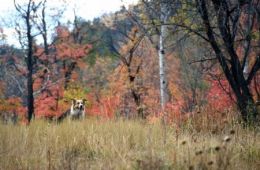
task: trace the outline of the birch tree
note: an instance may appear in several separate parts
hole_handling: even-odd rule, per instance
[[[167,87],[167,81],[165,71],[165,45],[167,34],[167,29],[168,29],[166,24],[171,14],[171,4],[169,7],[169,3],[167,0],[151,1],[143,0],[142,3],[144,4],[145,8],[146,14],[148,17],[149,23],[151,27],[151,29],[143,27],[141,23],[139,23],[139,25],[146,34],[151,42],[153,44],[154,44],[158,52],[159,67],[160,89],[160,102],[162,110],[163,111],[164,111],[165,105],[169,100],[169,95]],[[158,43],[155,41],[153,39],[154,34],[158,36]],[[160,22],[159,26],[157,25],[158,21]]]
[[[165,105],[167,102],[167,97],[166,99],[167,91],[167,85],[165,71],[165,41],[167,33],[167,26],[165,25],[167,21],[169,16],[169,12],[167,8],[167,3],[166,3],[163,1],[161,1],[160,8],[160,23],[161,23],[159,35],[159,47],[158,51],[159,61],[159,66],[160,84],[160,95],[161,107],[163,111],[165,106]]]

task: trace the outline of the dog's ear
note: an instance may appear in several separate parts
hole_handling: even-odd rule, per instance
[[[87,99],[83,99],[83,100],[84,105],[87,101]]]
[[[76,100],[74,99],[72,99],[72,105],[75,105],[76,104]]]

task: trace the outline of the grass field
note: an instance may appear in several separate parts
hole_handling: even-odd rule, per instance
[[[6,170],[19,169],[102,169],[106,170],[113,169],[146,169],[148,170],[157,169],[231,169],[236,170],[259,169],[260,165],[260,136],[259,131],[255,128],[243,127],[234,121],[223,123],[213,120],[195,119],[178,126],[168,125],[166,129],[166,136],[164,129],[159,121],[153,123],[137,120],[101,120],[90,118],[83,121],[76,121],[72,122],[66,121],[60,124],[51,123],[41,120],[33,121],[30,126],[18,125],[0,125],[0,169]]]

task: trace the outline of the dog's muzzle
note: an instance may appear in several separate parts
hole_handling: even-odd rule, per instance
[[[78,108],[81,110],[85,109],[84,108],[82,105]]]

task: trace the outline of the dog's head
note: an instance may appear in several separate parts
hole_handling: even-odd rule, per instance
[[[72,102],[73,108],[79,110],[84,110],[86,101],[86,99],[73,99]]]

